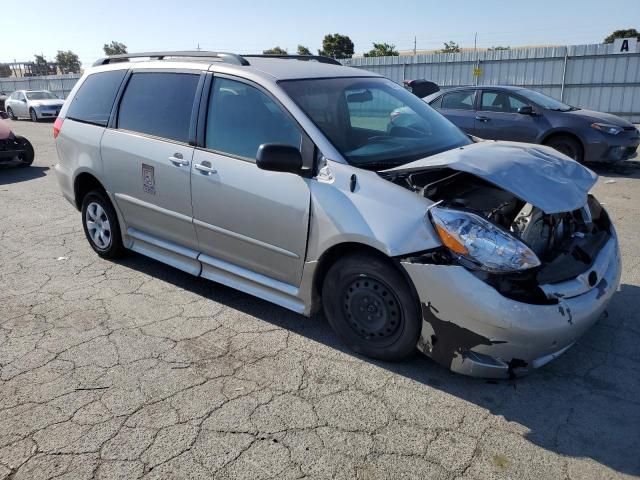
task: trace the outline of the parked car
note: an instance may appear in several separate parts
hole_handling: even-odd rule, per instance
[[[60,99],[50,92],[45,90],[19,90],[12,93],[5,101],[5,108],[11,119],[28,118],[35,122],[45,118],[55,119],[59,113],[65,101]]]
[[[614,115],[573,107],[541,93],[525,88],[505,86],[479,86],[454,88],[427,96],[424,100],[467,133],[485,139],[506,140],[547,145],[580,162],[617,162],[635,157],[640,140],[640,134],[634,125]]]
[[[616,232],[605,210],[589,192],[597,177],[592,171],[547,147],[519,143],[475,141],[403,87],[371,72],[345,67],[326,57],[269,58],[209,52],[161,52],[111,57],[98,61],[76,84],[53,127],[59,161],[55,168],[62,193],[79,211],[88,242],[100,257],[116,258],[128,248],[194,275],[236,288],[307,316],[323,308],[329,324],[352,350],[382,360],[402,360],[417,348],[454,371],[477,376],[502,378],[527,373],[565,352],[602,314],[619,284],[621,268]],[[391,113],[399,107],[409,109],[415,121],[400,128],[390,124]],[[132,57],[150,57],[149,61],[123,62]]]
[[[30,142],[24,137],[15,135],[11,130],[8,123],[4,121],[8,116],[5,112],[0,112],[0,165],[10,163],[22,167],[26,167],[31,165],[34,159],[34,150]]]

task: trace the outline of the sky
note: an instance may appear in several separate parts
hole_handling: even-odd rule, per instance
[[[113,40],[125,43],[130,51],[189,50],[199,46],[203,49],[241,53],[257,53],[277,45],[294,54],[298,44],[308,46],[314,54],[320,47],[325,33],[347,34],[354,42],[356,54],[368,51],[374,42],[394,44],[399,51],[412,49],[416,37],[418,50],[442,48],[443,42],[453,40],[463,47],[473,47],[476,31],[479,47],[600,43],[613,30],[624,28],[640,28],[640,0],[510,0],[457,1],[405,0],[400,1],[324,0],[311,2],[287,0],[254,1],[230,0],[107,0],[30,0],[23,2],[12,0],[0,0],[3,12],[23,12],[9,21],[4,21],[0,31],[0,62],[32,60],[37,52],[52,60],[58,50],[73,50],[86,67],[102,55],[102,45]]]

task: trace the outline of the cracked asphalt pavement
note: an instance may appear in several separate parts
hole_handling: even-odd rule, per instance
[[[0,480],[179,478],[252,479],[337,478],[348,479],[573,479],[630,478],[640,475],[640,187],[640,169],[635,162],[615,171],[603,171],[595,191],[617,224],[625,266],[621,286],[606,315],[565,355],[526,378],[511,382],[491,382],[454,375],[419,354],[404,363],[375,362],[350,353],[339,343],[322,316],[308,319],[229,288],[191,276],[133,253],[115,264],[95,256],[83,234],[79,213],[60,195],[52,167],[57,162],[50,124],[22,122],[10,122],[15,131],[32,139],[37,159],[30,169],[0,169]]]

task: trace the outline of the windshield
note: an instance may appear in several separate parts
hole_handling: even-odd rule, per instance
[[[283,81],[279,83],[297,105],[305,112],[351,165],[367,168],[386,168],[403,164],[471,143],[470,139],[459,129],[417,97],[392,81],[382,78],[335,78]]]
[[[40,100],[53,99],[57,99],[57,97],[50,92],[46,91],[36,91],[32,92],[26,92],[26,95],[29,100]]]
[[[521,95],[535,103],[541,107],[546,109],[560,111],[566,111],[575,110],[576,108],[568,105],[544,94],[535,91],[522,89],[524,90],[518,90],[517,93]]]

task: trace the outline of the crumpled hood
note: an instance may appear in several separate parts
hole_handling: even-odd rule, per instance
[[[432,168],[444,167],[469,173],[485,180],[550,214],[573,211],[582,207],[587,202],[587,194],[597,180],[597,174],[553,149],[545,146],[511,142],[482,141],[474,144],[448,151],[385,171],[416,171]]]
[[[589,122],[596,123],[596,122],[609,124],[622,127],[632,127],[633,124],[615,115],[596,111],[580,109],[566,112],[561,112],[564,114],[582,118]]]

